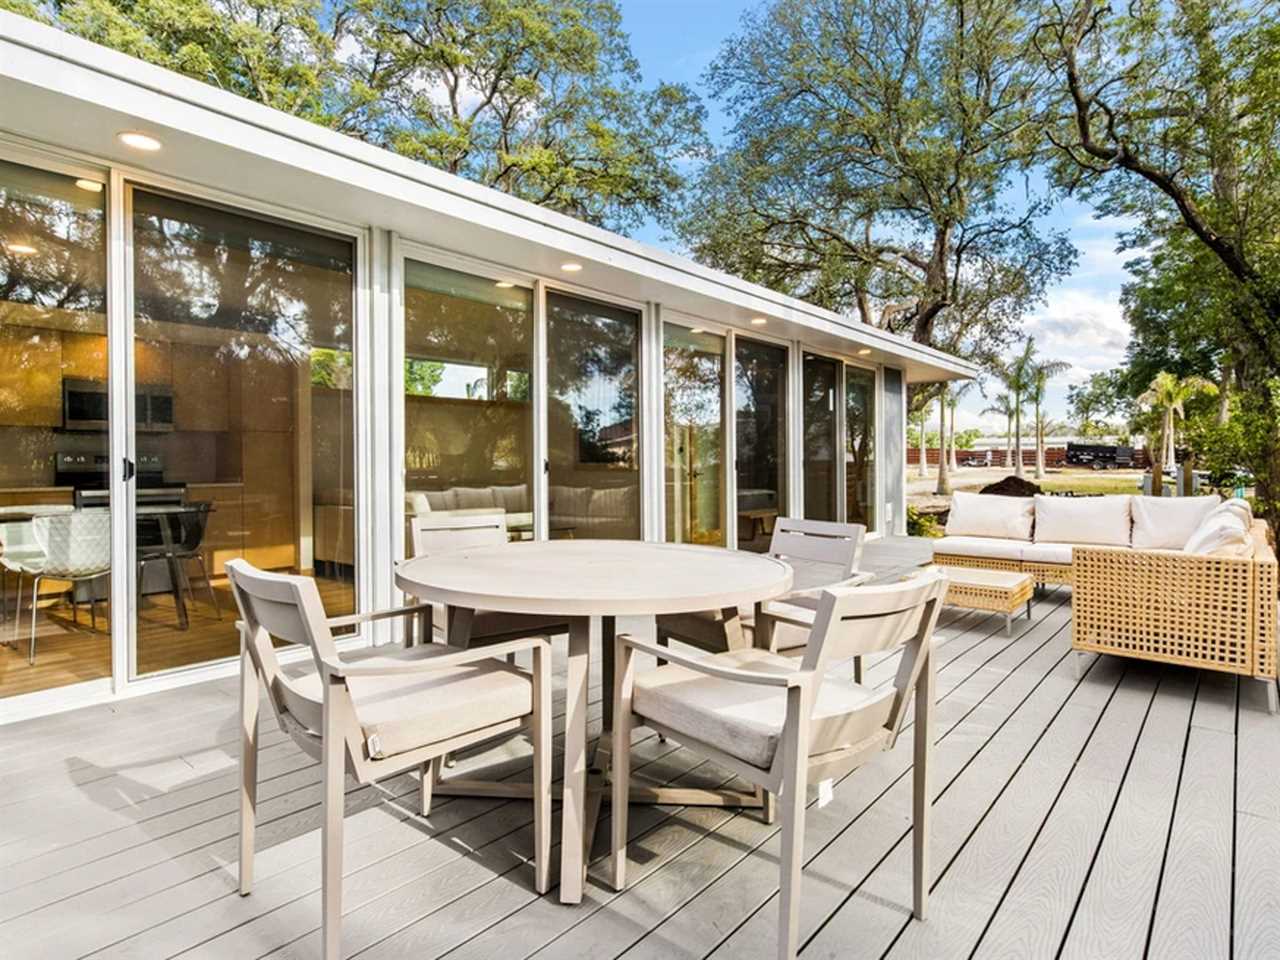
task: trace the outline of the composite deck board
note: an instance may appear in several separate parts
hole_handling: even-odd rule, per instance
[[[1122,786],[1083,887],[1076,894],[1076,908],[1062,945],[1061,957],[1073,960],[1130,960],[1143,955],[1161,873],[1165,845],[1178,788],[1178,781],[1197,680],[1195,672],[1171,669],[1161,675],[1154,700]]]
[[[832,802],[807,808],[802,936],[802,957],[1131,958],[1270,958],[1280,953],[1280,721],[1266,713],[1262,683],[1159,665],[1095,657],[1079,681],[1069,652],[1070,590],[1037,595],[1031,621],[1019,619],[1006,639],[1002,618],[948,608],[939,627],[931,908],[926,924],[910,920],[910,739],[837,782]],[[319,773],[264,713],[257,879],[252,897],[235,891],[236,680],[229,679],[0,728],[0,954],[17,958],[318,957]],[[632,808],[629,889],[618,895],[602,879],[610,812],[603,808],[584,902],[572,908],[532,891],[530,809],[526,803],[439,797],[427,819],[416,816],[417,778],[403,775],[371,789],[348,784],[344,940],[348,955],[371,960],[446,956],[454,960],[613,957],[641,960],[772,957],[775,936],[778,832],[753,811],[657,806]],[[705,786],[728,783],[731,775],[690,751],[640,730],[635,736],[636,775],[655,782]],[[457,771],[517,779],[528,775],[528,742],[515,738],[460,758]],[[891,579],[920,561],[919,544],[892,540],[868,545],[863,565]],[[888,683],[897,662],[893,655],[867,661],[868,682]],[[589,730],[600,730],[599,670],[592,677]],[[563,710],[563,672],[556,671],[556,713]]]
[[[1236,679],[1228,675],[1206,673],[1202,678],[1187,737],[1180,787],[1148,947],[1151,956],[1178,960],[1229,955],[1231,947],[1235,756],[1234,736]]]

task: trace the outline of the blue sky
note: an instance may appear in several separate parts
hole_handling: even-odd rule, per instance
[[[1128,329],[1119,306],[1120,287],[1128,276],[1123,266],[1127,255],[1116,254],[1117,234],[1124,223],[1094,219],[1087,205],[1064,200],[1046,222],[1067,229],[1081,256],[1075,272],[1048,292],[1047,303],[1027,317],[1023,332],[1034,336],[1041,354],[1073,363],[1072,369],[1055,380],[1049,390],[1049,415],[1060,420],[1066,417],[1065,395],[1068,384],[1082,381],[1092,372],[1110,369],[1122,360]],[[648,82],[663,80],[688,83],[702,94],[701,76],[725,39],[735,33],[743,12],[758,5],[755,0],[619,0],[634,53]],[[976,393],[961,404],[961,428],[976,426],[1003,432],[1004,421],[979,414],[988,402]],[[723,136],[726,121],[715,102],[707,100],[711,136]],[[649,225],[637,233],[639,240],[669,247],[658,227]],[[988,385],[988,393],[998,392],[994,385]]]

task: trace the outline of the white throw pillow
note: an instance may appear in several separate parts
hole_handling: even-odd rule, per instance
[[[1206,496],[1170,497],[1133,496],[1131,503],[1133,525],[1132,534],[1132,546],[1136,549],[1182,549],[1186,542],[1208,515],[1219,507],[1220,501],[1217,494]]]
[[[1220,511],[1206,518],[1186,542],[1183,551],[1188,554],[1248,558],[1253,556],[1253,544],[1248,525],[1235,511]]]
[[[1239,498],[1232,498],[1223,502],[1218,509],[1224,511],[1233,511],[1247,523],[1251,523],[1253,518],[1252,507],[1247,499]]]
[[[1126,546],[1130,544],[1131,508],[1129,495],[1114,495],[1090,497],[1057,497],[1037,495],[1035,499],[1035,542],[1110,545]]]
[[[1032,498],[1015,497],[957,492],[953,494],[949,516],[945,530],[946,536],[971,536],[1026,540],[1030,541],[1035,507]]]
[[[431,512],[431,507],[427,496],[422,492],[405,491],[405,508],[407,513],[413,515],[423,515]]]

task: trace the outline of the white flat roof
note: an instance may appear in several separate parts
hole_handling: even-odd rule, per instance
[[[50,147],[350,225],[393,230],[405,238],[523,272],[555,277],[566,255],[584,264],[573,284],[636,300],[661,302],[665,309],[743,327],[755,316],[767,316],[769,335],[802,339],[816,347],[851,355],[870,348],[864,359],[905,367],[908,382],[974,377],[978,371],[973,364],[676,255],[590,225],[10,13],[0,12],[0,131]],[[115,138],[119,131],[140,128],[162,140],[163,150],[146,156],[125,149]]]

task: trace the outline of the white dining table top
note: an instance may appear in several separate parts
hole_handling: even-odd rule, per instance
[[[404,561],[396,569],[396,584],[409,595],[454,606],[503,612],[576,616],[654,615],[718,609],[749,604],[777,597],[792,588],[793,571],[786,562],[757,554],[715,547],[630,541],[565,539],[549,541],[530,541],[463,549]]]

